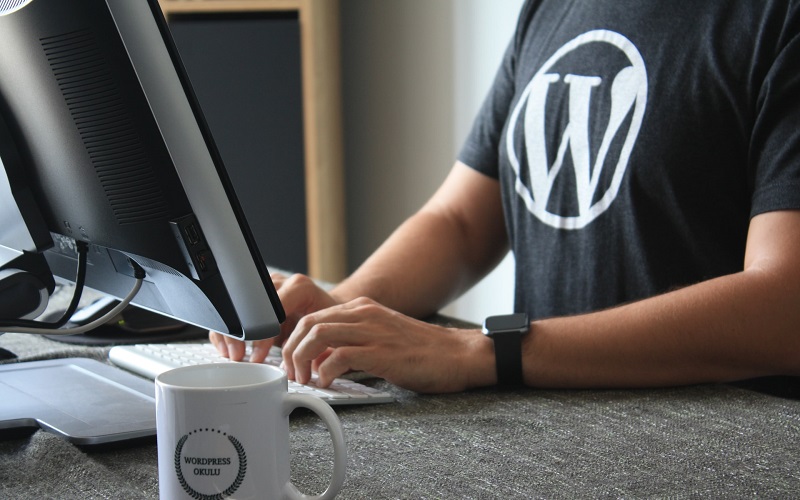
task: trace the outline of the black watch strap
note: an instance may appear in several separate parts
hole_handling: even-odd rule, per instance
[[[492,338],[494,345],[498,385],[509,386],[523,385],[522,356],[522,337],[529,332],[530,325],[527,315],[523,313],[515,314],[489,317],[485,321],[483,331],[488,337]]]
[[[522,372],[521,335],[510,333],[501,333],[493,336],[497,369],[498,385],[509,386],[522,385],[523,381]]]

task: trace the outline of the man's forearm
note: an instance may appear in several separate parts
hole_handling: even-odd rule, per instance
[[[481,277],[481,270],[471,263],[470,246],[457,227],[438,215],[422,211],[415,215],[398,228],[392,236],[361,266],[349,277],[333,290],[334,297],[342,302],[362,296],[369,297],[391,308],[414,317],[424,317],[434,313],[470,286]]]
[[[508,241],[503,222],[503,213],[498,182],[457,161],[447,179],[422,209],[400,226],[384,244],[350,277],[334,290],[334,296],[340,301],[347,301],[362,296],[369,297],[395,310],[416,317],[424,317],[432,314],[462,293],[498,264],[508,250]]]
[[[524,345],[526,383],[535,386],[560,387],[646,387],[732,380],[772,374],[800,373],[800,286],[778,276],[759,271],[744,272],[708,281],[660,296],[600,312],[572,317],[544,320],[533,324],[532,333]]]

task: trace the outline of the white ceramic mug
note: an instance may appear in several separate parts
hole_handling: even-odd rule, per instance
[[[337,416],[328,404],[312,396],[287,393],[287,378],[282,370],[268,365],[251,363],[217,363],[178,368],[160,374],[156,380],[157,431],[160,498],[167,500],[184,498],[205,499],[237,498],[258,499],[333,498],[342,487],[345,476],[346,452],[341,424]],[[317,497],[309,497],[299,492],[290,480],[289,414],[297,407],[309,408],[323,420],[331,434],[334,448],[334,463],[331,481],[324,493]]]

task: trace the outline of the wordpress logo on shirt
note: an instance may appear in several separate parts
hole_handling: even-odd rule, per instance
[[[529,211],[544,223],[555,228],[572,230],[584,228],[608,209],[617,197],[642,124],[648,95],[647,76],[644,60],[635,46],[624,36],[608,30],[594,30],[576,37],[557,50],[535,74],[522,93],[511,115],[506,136],[506,149],[512,169],[516,175],[515,189]]]

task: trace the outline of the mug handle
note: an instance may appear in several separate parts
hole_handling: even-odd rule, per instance
[[[341,489],[344,484],[347,455],[341,423],[333,409],[325,402],[313,396],[300,394],[285,394],[283,401],[283,410],[286,417],[295,409],[299,407],[308,408],[318,415],[324,422],[332,438],[334,449],[334,461],[332,478],[327,489],[320,496],[308,496],[299,491],[291,481],[287,482],[284,489],[284,495],[291,500],[324,500],[333,499]]]

